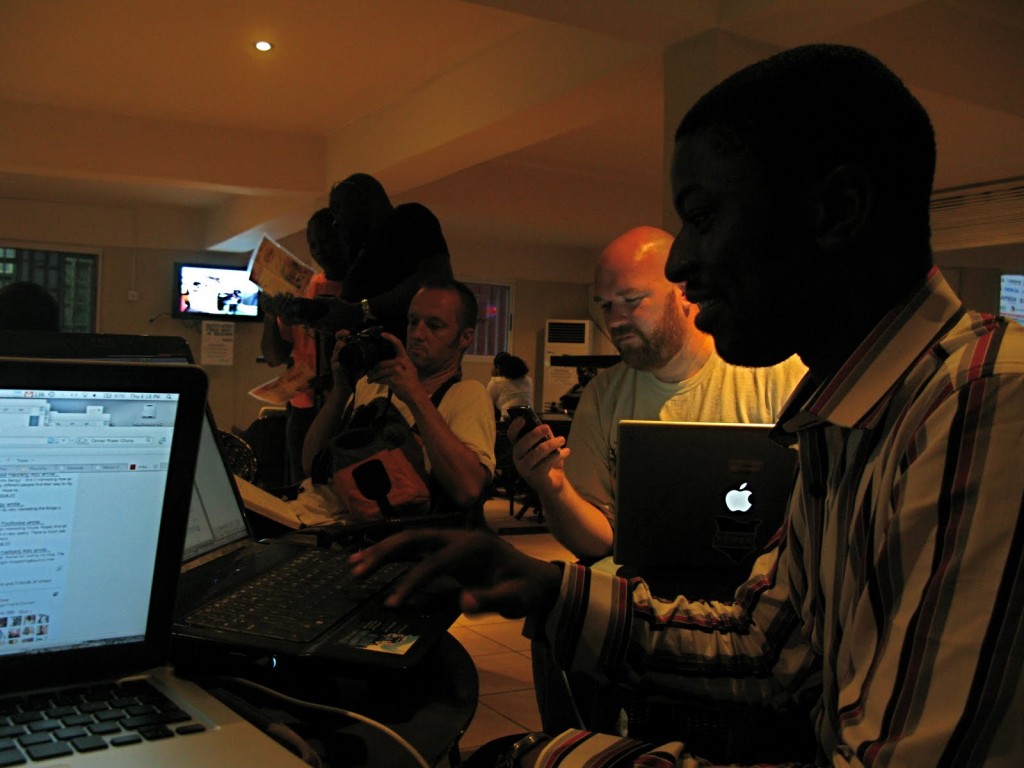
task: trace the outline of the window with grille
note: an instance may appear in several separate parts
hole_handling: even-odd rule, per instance
[[[98,286],[98,256],[94,254],[35,249],[0,247],[0,288],[11,283],[24,281],[36,283],[46,288],[55,298],[60,309],[61,329],[66,332],[93,332],[95,328],[96,307]]]
[[[477,298],[479,310],[479,320],[476,330],[473,343],[468,349],[466,354],[491,358],[499,352],[507,350],[511,323],[510,285],[474,283],[467,282],[466,284]]]

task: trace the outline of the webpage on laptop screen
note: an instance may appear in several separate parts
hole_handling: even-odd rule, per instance
[[[143,637],[145,630],[178,395],[163,393],[124,392],[34,391],[0,388],[0,654],[68,649],[100,643],[129,642]]]

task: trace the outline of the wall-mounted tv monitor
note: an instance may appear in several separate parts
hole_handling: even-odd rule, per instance
[[[232,267],[187,263],[176,263],[174,277],[175,294],[173,298],[172,315],[179,318],[213,319],[235,321],[258,321],[263,318],[259,306],[259,287],[248,279],[248,267]]]

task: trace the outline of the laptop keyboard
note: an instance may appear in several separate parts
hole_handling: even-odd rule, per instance
[[[190,624],[300,643],[311,642],[383,590],[409,568],[409,563],[393,563],[384,566],[369,577],[353,579],[344,559],[326,551],[311,548],[291,560],[263,574],[237,590],[214,601],[192,613],[187,619]]]
[[[0,767],[67,756],[77,752],[91,752],[199,732],[206,730],[145,679],[64,689],[46,693],[0,698]]]

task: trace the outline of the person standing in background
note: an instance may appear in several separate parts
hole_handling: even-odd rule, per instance
[[[533,407],[533,380],[528,376],[529,368],[522,358],[503,351],[495,355],[490,379],[487,385],[487,390],[494,402],[497,418],[506,418],[506,409],[511,406],[526,406]]]
[[[392,204],[383,186],[376,178],[364,173],[356,173],[335,184],[330,192],[330,206],[335,232],[351,263],[340,298],[321,303],[309,301],[299,302],[296,308],[309,323],[331,338],[340,330],[354,331],[376,326],[399,338],[405,333],[407,312],[413,296],[423,284],[435,280],[453,278],[448,247],[438,220],[430,210],[418,203]]]
[[[292,314],[295,297],[281,296],[265,299],[261,296],[264,312],[264,324],[260,347],[265,360],[272,368],[284,364],[306,366],[311,373],[310,387],[295,396],[287,405],[286,428],[287,481],[291,486],[304,480],[301,458],[302,445],[306,433],[316,414],[316,399],[322,390],[323,375],[331,370],[323,349],[325,345],[316,329],[304,323],[300,315]],[[322,270],[314,275],[307,286],[303,300],[319,301],[340,296],[344,280],[350,265],[348,254],[335,233],[333,217],[329,208],[323,208],[314,213],[307,223],[306,236],[310,254]],[[328,340],[333,348],[333,336]]]

